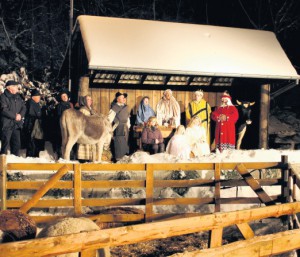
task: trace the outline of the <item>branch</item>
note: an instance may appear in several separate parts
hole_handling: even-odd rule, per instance
[[[177,8],[176,19],[178,22],[179,13],[181,4],[181,0],[179,0],[179,3]]]
[[[6,29],[6,28],[3,17],[2,16],[1,21],[2,24],[7,38],[10,46],[12,46],[12,43],[11,43],[9,35]]]
[[[206,1],[205,5],[206,17],[206,24],[209,24],[208,9],[208,4]]]
[[[125,13],[125,8],[123,0],[121,0],[122,10],[123,8],[123,13]]]
[[[243,10],[250,22],[253,26],[254,28],[259,29],[257,25],[255,23],[250,17],[250,15],[249,15],[241,1],[242,0],[239,0],[239,2]]]
[[[156,0],[153,0],[152,8],[153,12],[153,19],[156,20]]]
[[[14,36],[14,39],[16,39],[22,35],[23,34],[29,31],[31,31],[32,28],[28,29],[26,29],[22,31]]]

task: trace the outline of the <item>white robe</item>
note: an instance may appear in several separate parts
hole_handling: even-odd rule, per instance
[[[188,127],[186,130],[186,136],[192,151],[195,156],[196,157],[197,157],[210,154],[210,150],[206,137],[206,131],[204,127],[200,126],[196,126],[192,127]]]
[[[158,103],[156,108],[157,112],[157,121],[160,126],[164,125],[164,123],[168,123],[170,125],[177,127],[180,125],[180,114],[181,116],[180,108],[179,104],[173,96],[171,96],[170,100],[166,100],[164,96]]]
[[[167,153],[178,157],[179,158],[184,159],[188,159],[190,158],[191,148],[189,144],[185,135],[174,135],[170,140],[167,146],[166,151]]]

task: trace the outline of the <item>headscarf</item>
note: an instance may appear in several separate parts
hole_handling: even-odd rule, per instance
[[[81,102],[82,106],[86,108],[90,113],[92,115],[96,114],[96,112],[94,108],[93,109],[93,105],[89,106],[87,104],[87,98],[90,97],[92,99],[91,95],[87,95],[83,97],[82,96]]]
[[[146,96],[144,97],[143,97],[139,105],[137,115],[137,124],[141,124],[148,121],[149,117],[153,116],[157,116],[156,115],[154,111],[150,106],[150,104],[146,105],[144,103],[144,99],[147,98],[149,99],[150,98]]]
[[[172,94],[172,92],[170,89],[166,89],[168,90],[165,90],[163,96],[157,105],[157,117],[158,123],[159,125],[163,125],[163,120],[168,120],[173,117],[175,120],[175,126],[179,126],[180,124],[180,107],[178,103]],[[167,92],[170,92],[171,95],[170,100],[167,100],[165,96]]]

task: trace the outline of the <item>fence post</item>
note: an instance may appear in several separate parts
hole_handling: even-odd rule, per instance
[[[82,183],[81,176],[82,178],[81,168],[81,164],[74,164],[74,169],[73,167],[74,173],[74,179],[73,183],[74,197],[73,201],[74,209],[75,216],[80,216],[82,213],[82,198],[81,200],[82,192]]]
[[[153,203],[154,185],[154,175],[153,164],[146,164],[146,199],[145,214],[145,218],[146,222],[151,222],[153,219]]]
[[[288,160],[288,156],[284,155],[282,155],[281,158],[281,166],[282,164],[281,173],[281,203],[288,203],[289,201],[289,177]],[[288,225],[289,228],[290,226],[290,216],[280,218],[282,219],[283,225]]]
[[[220,178],[221,180],[221,164],[219,163],[215,163],[214,180],[215,178],[215,212],[220,212],[221,210],[220,201],[221,203],[220,199],[221,183]]]
[[[282,166],[281,173],[281,202],[284,203],[288,203],[289,201],[289,189],[288,185],[289,177],[288,160],[288,156],[284,155],[282,156],[281,157],[281,162]]]
[[[1,156],[0,154],[0,194],[1,206],[0,210],[6,210],[7,192],[6,188],[7,180],[7,164],[6,155],[2,154]]]

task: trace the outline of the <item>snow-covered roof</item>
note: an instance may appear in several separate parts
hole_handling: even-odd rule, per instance
[[[236,77],[298,80],[300,78],[281,46],[273,32],[236,28],[202,25],[133,19],[89,16],[78,16],[76,27],[80,30],[88,60],[88,69],[99,70],[161,74],[174,74],[204,76]]]

